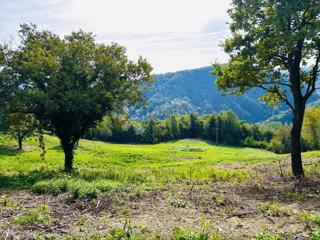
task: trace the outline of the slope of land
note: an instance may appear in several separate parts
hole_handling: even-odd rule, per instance
[[[263,94],[263,90],[257,89],[252,90],[241,96],[224,95],[217,88],[215,84],[216,77],[210,74],[212,67],[205,67],[203,68],[156,75],[156,81],[152,89],[146,92],[146,95],[148,104],[147,108],[132,109],[130,113],[131,119],[145,119],[150,116],[161,119],[173,114],[186,114],[195,112],[201,115],[206,114],[217,113],[228,110],[232,110],[238,115],[240,119],[250,122],[256,122],[263,121],[273,116],[278,114],[287,109],[284,105],[277,109],[273,109],[258,101],[259,97]],[[315,93],[308,103],[317,102],[320,98],[319,93]]]
[[[176,240],[227,239],[319,239],[320,213],[319,165],[320,151],[304,153],[307,178],[301,181],[290,178],[288,157],[257,149],[217,145],[196,139],[188,139],[154,145],[127,145],[81,140],[75,153],[75,166],[77,170],[69,176],[61,171],[63,164],[63,155],[57,139],[53,137],[46,137],[47,152],[45,161],[40,159],[36,139],[28,139],[23,151],[18,151],[11,140],[0,135],[0,239],[172,239]]]

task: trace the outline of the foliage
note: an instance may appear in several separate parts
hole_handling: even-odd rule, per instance
[[[37,122],[34,116],[35,115],[30,114],[18,113],[8,113],[6,121],[8,126],[5,132],[17,141],[19,149],[21,150],[23,141],[25,138],[30,136],[33,134],[37,127]]]
[[[122,111],[124,107],[136,104],[143,100],[144,90],[149,87],[153,79],[151,73],[152,69],[145,59],[141,58],[135,63],[127,58],[125,49],[117,44],[105,45],[96,42],[93,34],[84,32],[80,30],[67,35],[63,38],[47,30],[39,30],[34,24],[22,24],[19,32],[20,40],[19,48],[8,51],[3,71],[8,75],[7,81],[14,85],[20,86],[10,94],[14,96],[11,112],[27,111],[33,113],[45,129],[52,132],[58,136],[60,140],[65,153],[65,171],[71,171],[74,145],[85,133],[106,115],[114,111]]]
[[[143,141],[147,143],[151,143],[153,144],[158,143],[159,139],[159,131],[156,122],[152,119],[151,118],[144,132],[143,139]]]
[[[311,107],[313,108],[308,108],[306,111],[305,119],[303,124],[303,128],[302,135],[305,140],[309,150],[310,149],[313,150],[320,149],[320,117],[319,119],[320,113],[320,107]]]
[[[193,113],[180,117],[173,115],[161,121],[155,121],[153,118],[146,122],[138,122],[130,120],[125,120],[120,123],[115,123],[108,118],[105,118],[103,122],[93,129],[85,136],[90,139],[97,139],[107,141],[125,143],[155,143],[186,138],[200,138],[210,140],[214,142],[239,146],[255,147],[266,148],[266,142],[271,140],[273,129],[267,129],[263,126],[255,125],[251,125],[241,121],[239,119],[233,112],[229,111],[215,115],[215,114],[199,116]],[[246,138],[253,137],[251,142]]]
[[[213,73],[218,75],[217,83],[218,87],[228,93],[240,95],[255,87],[265,90],[265,94],[259,99],[272,106],[277,106],[281,103],[285,104],[292,110],[293,118],[291,135],[291,149],[292,171],[294,176],[303,176],[304,174],[301,156],[301,130],[307,101],[316,91],[316,83],[318,79],[320,56],[320,42],[319,38],[320,28],[320,0],[293,1],[284,0],[265,1],[255,0],[232,0],[232,9],[229,9],[231,37],[224,41],[224,51],[231,57],[227,65],[216,64]]]
[[[320,226],[320,217],[319,215],[315,215],[311,213],[302,213],[304,214],[300,214],[298,217],[299,220],[307,221],[306,222],[315,224],[319,226]]]
[[[227,239],[224,237],[217,231],[212,234],[206,233],[201,233],[188,232],[180,231],[176,230],[175,232],[174,230],[174,240],[222,240]]]
[[[49,224],[53,221],[52,220],[50,216],[51,211],[48,205],[40,205],[39,206],[31,209],[21,215],[12,217],[12,222],[16,224],[24,225],[29,224]]]
[[[216,69],[214,71],[218,76],[217,84],[219,88],[231,93],[240,94],[254,87],[258,87],[268,91],[262,100],[272,105],[276,105],[282,102],[294,107],[289,101],[287,94],[294,89],[300,93],[302,88],[306,87],[305,97],[305,103],[315,90],[320,53],[318,36],[320,29],[319,14],[320,16],[319,0],[297,1],[270,1],[246,0],[242,1],[234,0],[232,3],[232,8],[228,11],[231,18],[230,28],[232,36],[224,42],[224,51],[231,56],[230,62],[226,65],[215,64]],[[314,66],[310,68],[306,67],[308,63],[313,57],[315,61]],[[302,85],[295,85],[295,81],[301,82]],[[296,92],[293,92],[294,98],[296,97]],[[300,69],[300,65],[306,68]],[[293,75],[298,73],[298,77]]]
[[[319,240],[320,238],[320,231],[312,231],[310,234],[310,240]]]
[[[254,240],[284,240],[288,239],[286,240],[292,239],[292,236],[286,236],[285,234],[275,233],[270,233],[265,232],[257,234],[254,238]]]
[[[262,204],[259,209],[262,213],[270,215],[275,217],[279,217],[284,215],[285,216],[290,216],[292,212],[292,209],[287,208],[278,203],[271,203],[267,202]]]
[[[290,135],[291,127],[285,124],[286,125],[277,124],[273,124],[274,128],[273,133],[273,137],[270,143],[269,144],[268,148],[273,151],[277,153],[287,153],[291,152],[291,137]]]

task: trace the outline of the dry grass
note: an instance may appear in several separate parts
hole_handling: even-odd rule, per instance
[[[219,229],[220,233],[229,239],[236,236],[240,239],[249,239],[262,233],[277,233],[287,237],[274,239],[309,239],[310,232],[319,230],[319,223],[311,220],[320,215],[320,178],[310,170],[309,177],[301,180],[296,180],[287,175],[280,177],[278,165],[269,163],[249,166],[252,176],[244,182],[213,181],[207,184],[190,181],[183,183],[168,185],[160,189],[141,194],[134,193],[129,190],[125,192],[121,191],[95,199],[73,199],[68,194],[56,196],[46,195],[35,195],[22,191],[2,191],[0,218],[1,218],[0,235],[3,239],[32,239],[38,235],[81,236],[89,240],[93,235],[106,234],[113,228],[121,228],[126,220],[130,218],[133,231],[149,237],[160,231],[161,239],[171,239],[174,228],[190,229],[194,231],[200,231],[202,226],[200,222],[205,221],[210,223],[209,231]],[[50,215],[51,222],[41,223],[17,224],[13,221],[14,217],[21,215],[40,205],[46,205],[51,210]],[[283,170],[287,172],[287,167],[284,163]],[[314,157],[311,161],[317,161]],[[300,216],[312,216],[304,218]]]

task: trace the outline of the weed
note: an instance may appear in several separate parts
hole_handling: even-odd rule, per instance
[[[211,233],[207,231],[194,232],[190,230],[182,230],[179,228],[175,228],[173,231],[173,240],[223,240],[227,239],[218,231],[220,230],[215,230],[212,232]]]
[[[68,182],[64,179],[54,179],[52,180],[46,180],[40,181],[35,184],[31,187],[31,191],[38,194],[45,194],[49,193],[53,195],[57,195],[66,192],[68,189]]]
[[[213,200],[215,205],[217,206],[221,206],[225,205],[226,201],[225,196],[222,194],[220,194],[213,192],[212,196],[212,200]]]
[[[290,216],[292,213],[292,209],[290,208],[285,207],[282,205],[278,203],[271,203],[267,202],[260,205],[259,209],[261,213],[267,214],[271,216],[277,217],[284,216]]]
[[[103,180],[85,181],[76,177],[65,177],[63,178],[55,178],[53,179],[40,181],[33,185],[31,191],[35,193],[42,194],[48,193],[53,195],[57,195],[62,193],[69,192],[71,193],[72,197],[77,198],[96,198],[102,195],[111,191],[117,187],[117,183],[112,181]]]
[[[254,238],[254,240],[283,240],[287,239],[289,240],[289,238],[285,238],[287,237],[282,234],[276,233],[261,233],[257,234]]]
[[[3,207],[15,207],[18,205],[15,203],[10,201],[7,195],[3,195],[1,196],[0,197],[0,206]]]
[[[320,217],[319,215],[315,215],[311,213],[303,213],[297,216],[298,220],[306,221],[307,223],[311,224],[315,224],[320,226]]]
[[[224,209],[225,213],[229,214],[233,216],[235,216],[239,215],[239,210],[235,208],[229,207],[228,207]]]
[[[280,197],[280,200],[290,202],[299,202],[304,200],[305,198],[304,196],[297,192],[288,190],[289,191],[285,191]]]
[[[265,191],[265,189],[262,184],[258,182],[254,182],[250,187],[252,192],[259,193],[264,193]]]
[[[320,231],[313,231],[311,233],[310,231],[309,237],[310,235],[310,240],[320,240]]]
[[[170,205],[176,208],[185,208],[189,205],[188,204],[185,200],[174,198],[170,200]]]
[[[235,219],[234,217],[234,221],[235,223],[237,228],[242,228],[244,226],[242,220],[240,218],[236,217]]]
[[[52,223],[52,219],[50,216],[51,211],[48,205],[41,205],[39,206],[31,209],[21,215],[12,217],[12,222],[15,224],[25,225],[30,224],[50,224]]]

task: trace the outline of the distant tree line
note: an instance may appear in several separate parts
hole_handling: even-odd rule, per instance
[[[139,143],[154,144],[167,141],[189,138],[199,138],[212,141],[218,144],[222,144],[238,146],[246,146],[266,148],[266,143],[272,139],[273,133],[268,129],[258,125],[248,123],[239,119],[233,111],[227,111],[219,114],[215,114],[200,116],[194,113],[182,116],[173,115],[163,120],[155,120],[152,118],[147,121],[113,121],[110,117],[106,117],[98,126],[90,131],[86,136],[87,138],[105,141],[124,143]]]
[[[290,125],[278,122],[262,124],[250,124],[239,119],[233,111],[227,111],[219,114],[215,114],[200,116],[194,113],[182,116],[173,115],[163,120],[155,120],[151,118],[147,121],[132,121],[128,120],[116,121],[109,117],[105,117],[101,123],[96,127],[90,130],[86,136],[86,138],[119,143],[135,143],[154,144],[162,142],[188,138],[199,138],[221,144],[260,148],[270,150],[279,153],[289,153],[291,149]],[[305,123],[303,129],[302,147],[304,151],[320,149],[320,120],[316,118],[320,112],[320,108],[311,108],[307,110]]]

